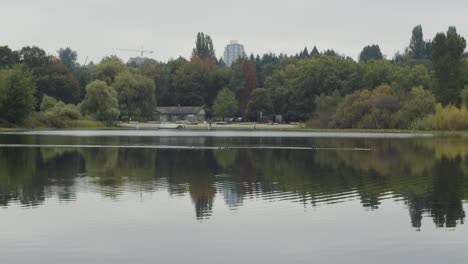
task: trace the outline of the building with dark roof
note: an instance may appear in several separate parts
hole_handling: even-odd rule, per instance
[[[164,122],[189,121],[187,122],[204,122],[206,119],[206,113],[203,106],[173,106],[169,107],[157,107],[156,112],[156,117],[157,121]]]

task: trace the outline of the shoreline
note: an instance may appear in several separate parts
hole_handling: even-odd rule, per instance
[[[161,129],[156,129],[155,124],[141,123],[129,124],[127,123],[123,125],[111,127],[100,127],[90,128],[86,127],[80,128],[62,128],[58,129],[50,128],[23,128],[19,127],[15,128],[0,128],[0,133],[5,133],[41,131],[110,131],[127,130],[131,131],[135,130],[148,131],[195,131],[200,132],[204,131],[249,132],[304,132],[327,133],[360,133],[383,134],[428,134],[438,136],[468,136],[468,131],[437,131],[415,130],[382,129],[328,129],[306,128],[300,125],[280,125],[256,124],[254,130],[253,124],[243,125],[236,124],[226,125],[212,125],[211,129],[209,129],[208,125],[187,125],[185,129],[181,130]]]

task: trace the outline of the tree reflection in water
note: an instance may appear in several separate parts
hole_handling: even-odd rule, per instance
[[[6,207],[15,202],[28,207],[41,206],[48,198],[55,197],[64,203],[74,201],[80,191],[77,181],[82,177],[87,177],[92,184],[92,190],[112,199],[117,199],[121,193],[132,191],[155,192],[163,189],[171,195],[189,195],[194,204],[197,220],[203,220],[212,217],[214,202],[217,196],[231,209],[242,207],[246,199],[259,198],[272,201],[286,199],[308,206],[319,207],[324,204],[342,202],[352,199],[359,199],[364,207],[370,210],[377,210],[384,199],[404,200],[408,208],[412,226],[420,230],[423,217],[431,217],[437,227],[453,228],[463,223],[465,216],[463,201],[467,199],[468,153],[468,140],[461,138],[406,139],[269,139],[220,139],[208,139],[200,141],[198,137],[195,142],[202,145],[233,144],[254,145],[263,144],[323,146],[337,149],[333,150],[249,149],[223,149],[217,150],[183,149],[82,148],[0,148],[0,205]],[[338,150],[351,147],[374,148],[375,152]],[[113,144],[129,143],[132,139],[105,139]],[[35,143],[39,139],[23,138],[21,144]],[[190,139],[184,138],[184,144],[193,144]]]

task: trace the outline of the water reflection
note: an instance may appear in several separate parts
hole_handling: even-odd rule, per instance
[[[302,145],[338,148],[335,150],[245,149],[143,149],[121,148],[86,148],[6,147],[0,148],[0,205],[6,207],[16,203],[26,207],[37,207],[53,196],[65,203],[75,201],[80,191],[93,191],[116,201],[125,192],[151,192],[166,191],[172,196],[190,196],[196,218],[201,221],[212,217],[215,202],[223,202],[232,210],[240,209],[247,199],[260,199],[271,202],[283,200],[307,207],[314,207],[356,199],[368,210],[378,210],[384,199],[403,200],[407,205],[411,226],[421,230],[423,217],[431,217],[437,227],[453,228],[465,221],[463,202],[468,196],[468,139],[458,138],[380,139],[348,139],[316,138],[312,139],[276,138],[267,139],[245,138],[147,138],[143,139],[127,137],[85,138],[59,138],[43,136],[0,136],[0,141],[18,144],[108,144],[179,144],[204,146],[217,145],[280,145],[297,146]],[[372,148],[376,151],[340,151],[339,149],[355,147]],[[87,185],[79,184],[85,178]]]

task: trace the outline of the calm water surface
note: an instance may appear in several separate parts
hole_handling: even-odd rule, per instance
[[[468,263],[468,227],[464,223],[468,197],[468,138],[404,134],[256,132],[124,131],[44,131],[20,133],[0,133],[0,263],[330,263]]]

